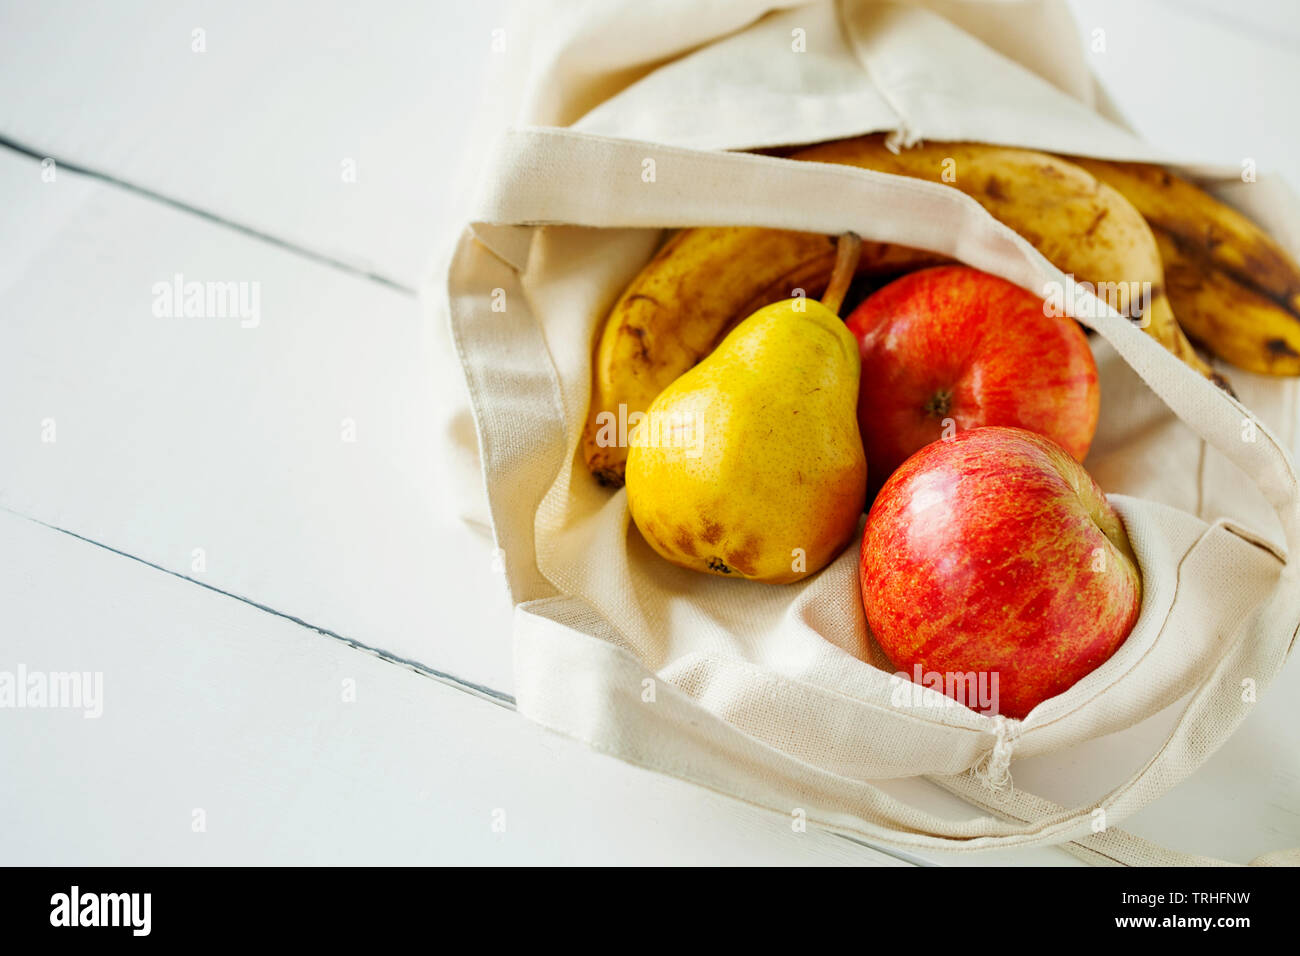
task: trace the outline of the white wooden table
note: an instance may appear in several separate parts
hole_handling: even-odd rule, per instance
[[[103,672],[103,716],[66,709],[0,709],[0,863],[505,863],[1074,864],[1058,849],[923,858],[791,828],[789,821],[587,751],[522,720],[511,710],[510,609],[484,537],[455,520],[439,451],[439,387],[427,373],[441,336],[429,329],[414,297],[474,159],[457,148],[457,130],[470,123],[501,9],[496,2],[277,5],[1,1],[0,13],[0,305],[0,670]],[[1203,147],[1207,138],[1300,182],[1300,135],[1289,100],[1300,82],[1300,16],[1290,2],[1077,2],[1083,32],[1106,30],[1107,51],[1090,55],[1112,99],[1139,130],[1170,148]],[[1239,859],[1300,842],[1300,668],[1294,663],[1238,735],[1187,783],[1127,823],[1128,829],[1186,850]],[[1015,766],[1018,782],[1063,802],[1082,800],[1133,770],[1171,720],[1166,713],[1121,736]],[[185,279],[257,283],[259,320],[157,317],[155,284]],[[919,781],[890,787],[958,817],[972,811]]]

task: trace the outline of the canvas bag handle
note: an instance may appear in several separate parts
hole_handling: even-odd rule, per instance
[[[1023,239],[993,220],[975,201],[948,186],[860,170],[741,154],[699,151],[586,135],[563,129],[529,128],[510,130],[503,139],[475,207],[475,222],[514,225],[557,223],[598,227],[668,227],[745,224],[837,234],[851,229],[868,238],[930,248],[1034,289],[1066,278]],[[1300,495],[1289,455],[1267,429],[1257,425],[1258,442],[1230,442],[1248,412],[1114,312],[1083,320],[1105,338],[1177,415],[1252,478],[1278,515],[1290,554],[1300,541]],[[1212,675],[1201,685],[1165,745],[1142,770],[1099,802],[1122,818],[1186,776],[1191,726],[1200,725],[1191,757],[1198,764],[1226,739],[1244,716],[1244,708],[1225,708],[1224,700],[1236,699],[1236,674],[1245,666],[1264,687],[1284,661],[1295,634],[1297,568],[1288,562],[1255,631],[1269,640],[1241,639],[1227,651]],[[979,846],[1058,842],[1075,838],[1088,845],[1091,809],[1077,812],[1056,808],[1043,818],[1044,802],[1029,806],[997,802],[989,808],[1019,823],[991,825]],[[883,839],[947,849],[971,844],[972,831],[936,816],[907,814],[907,829],[873,825],[862,831],[827,821],[825,825]],[[944,222],[942,233],[918,231],[917,222]],[[653,182],[642,179],[647,160],[653,160]],[[898,819],[892,809],[877,819]],[[1021,794],[1024,805],[1037,799]]]

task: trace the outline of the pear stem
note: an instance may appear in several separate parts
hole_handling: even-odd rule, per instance
[[[846,232],[837,239],[836,258],[827,288],[821,300],[822,304],[833,312],[838,313],[851,283],[859,262],[862,242],[859,236],[852,232]]]

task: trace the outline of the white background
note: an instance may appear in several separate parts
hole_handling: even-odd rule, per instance
[[[0,193],[0,670],[103,671],[104,714],[96,720],[68,710],[0,710],[0,863],[462,862],[467,863],[1058,863],[1075,862],[1056,849],[921,858],[865,847],[606,758],[524,722],[511,711],[510,608],[483,536],[455,519],[455,494],[439,463],[441,383],[429,381],[431,351],[445,346],[414,297],[475,161],[459,145],[492,62],[491,31],[506,19],[498,2],[92,3],[2,1],[0,17]],[[1083,36],[1105,30],[1106,50],[1088,54],[1109,96],[1138,131],[1168,149],[1252,159],[1300,187],[1300,131],[1291,97],[1300,86],[1300,12],[1290,1],[1073,2]],[[1125,825],[1177,848],[1239,860],[1300,842],[1300,675],[1294,662],[1236,737],[1189,781]],[[1082,800],[1136,767],[1173,716],[1167,713],[1124,735],[1016,767],[1017,782],[1060,801]],[[262,321],[157,319],[151,311],[154,283],[186,278],[259,282]],[[894,789],[960,816],[971,811],[915,781]],[[42,181],[41,156],[57,162],[55,182]],[[355,424],[356,442],[340,441],[345,419]],[[205,53],[192,51],[194,29],[204,29]]]

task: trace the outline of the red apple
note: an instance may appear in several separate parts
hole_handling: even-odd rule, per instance
[[[868,297],[849,317],[846,325],[859,341],[861,358],[859,421],[871,479],[877,487],[911,454],[940,437],[985,425],[1017,426],[1049,436],[1082,462],[1095,432],[1099,409],[1098,371],[1085,335],[1073,319],[1045,314],[1043,299],[1001,278],[967,266],[953,265],[922,270],[900,278]]]
[[[930,444],[907,460],[883,485],[869,513],[861,548],[860,581],[866,617],[873,635],[894,665],[911,677],[918,672],[945,675],[997,675],[998,713],[1021,719],[1039,703],[1061,693],[1109,658],[1124,641],[1137,619],[1141,601],[1141,575],[1121,519],[1085,469],[1059,445],[1044,437],[1018,428],[982,427]]]

